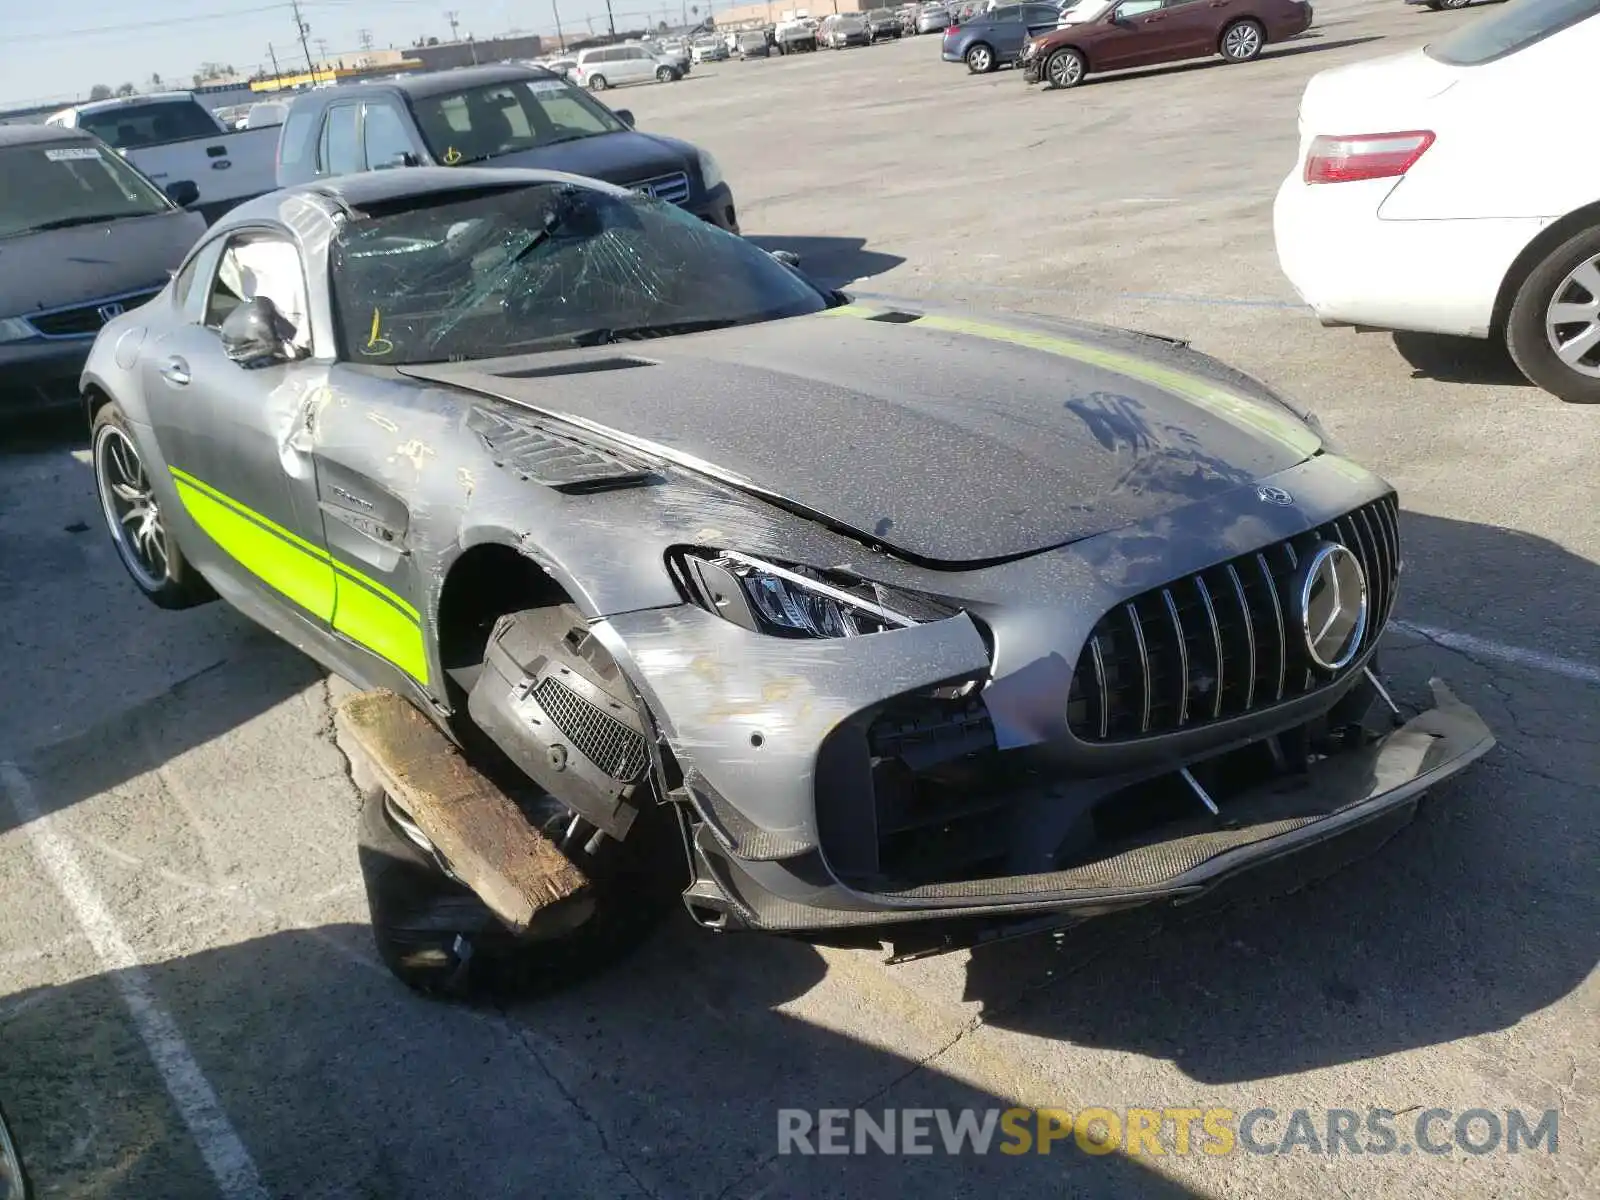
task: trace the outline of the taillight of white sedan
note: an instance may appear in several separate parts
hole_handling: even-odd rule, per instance
[[[1324,324],[1504,339],[1519,369],[1533,382],[1568,402],[1600,402],[1600,158],[1573,153],[1570,134],[1547,116],[1578,103],[1600,44],[1600,6],[1593,0],[1519,0],[1418,50],[1324,72],[1310,80],[1300,110],[1300,159],[1280,188],[1273,213],[1279,263],[1293,286]]]

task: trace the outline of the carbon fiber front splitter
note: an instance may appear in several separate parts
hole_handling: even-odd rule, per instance
[[[1318,760],[1297,783],[1270,785],[1233,797],[1216,818],[1202,813],[1194,821],[1166,826],[1140,844],[1109,847],[1103,856],[1046,874],[1000,877],[879,892],[854,891],[835,881],[818,855],[780,863],[734,860],[703,828],[695,849],[699,877],[688,898],[692,911],[724,914],[728,926],[789,933],[817,933],[884,926],[957,926],[974,932],[963,944],[971,944],[985,929],[1031,931],[1146,904],[1189,901],[1236,875],[1387,818],[1406,818],[1424,792],[1460,772],[1494,746],[1495,737],[1477,713],[1436,679],[1431,683],[1435,705],[1365,746]]]

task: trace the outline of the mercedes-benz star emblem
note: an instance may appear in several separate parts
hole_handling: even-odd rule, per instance
[[[1257,488],[1258,498],[1263,502],[1279,506],[1290,506],[1293,502],[1293,496],[1284,489],[1268,485],[1264,485]]]
[[[1343,545],[1322,543],[1306,560],[1299,590],[1300,615],[1305,641],[1312,663],[1328,672],[1340,671],[1355,658],[1362,644],[1368,621],[1369,607],[1367,583],[1360,559]]]

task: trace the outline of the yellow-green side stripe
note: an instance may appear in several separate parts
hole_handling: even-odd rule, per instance
[[[170,468],[183,506],[195,522],[223,550],[263,582],[339,632],[389,662],[426,686],[430,676],[418,610],[380,582],[370,579],[327,552],[177,467]]]

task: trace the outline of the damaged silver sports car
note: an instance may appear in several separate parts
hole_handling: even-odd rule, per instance
[[[365,806],[359,838],[379,949],[397,974],[420,989],[456,989],[510,965],[555,984],[605,963],[677,895],[703,927],[883,938],[908,954],[1195,895],[1223,877],[1382,816],[1396,816],[1493,745],[1481,719],[1436,682],[1431,709],[1402,714],[1373,667],[1401,576],[1402,530],[1395,493],[1331,446],[1315,421],[1254,380],[1167,338],[1033,318],[990,319],[847,295],[815,285],[803,268],[664,203],[598,182],[542,172],[414,169],[327,181],[252,201],[214,226],[157,299],[105,326],[82,378],[99,496],[117,552],[148,599],[174,609],[220,596],[356,685],[339,718]]]

